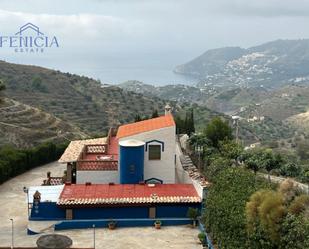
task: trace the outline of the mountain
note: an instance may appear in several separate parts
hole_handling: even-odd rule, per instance
[[[301,134],[309,134],[309,125],[305,124],[309,116],[307,111],[309,108],[309,86],[292,84],[273,89],[268,89],[264,87],[213,87],[201,88],[183,85],[155,86],[136,81],[131,81],[118,85],[126,91],[134,91],[143,94],[152,98],[155,96],[163,99],[174,100],[181,104],[183,109],[193,107],[195,111],[196,126],[200,132],[209,120],[216,115],[229,119],[227,115],[240,116],[240,127],[241,139],[247,144],[253,143],[257,141],[268,143],[272,143],[273,147],[278,141],[288,147],[292,145],[293,139]]]
[[[171,101],[175,101],[181,103],[190,102],[200,104],[204,104],[208,97],[213,95],[218,91],[217,88],[210,87],[201,89],[193,86],[179,84],[175,85],[155,86],[138,81],[127,81],[118,85],[118,86],[126,91],[130,91],[152,97],[157,97],[163,99]]]
[[[34,146],[46,142],[52,142],[56,143],[64,142],[67,140],[84,138],[87,136],[75,126],[61,120],[52,115],[41,110],[8,98],[1,98],[0,105],[0,145],[10,144],[20,148]]]
[[[269,88],[277,87],[282,85],[296,83],[309,83],[309,39],[303,39],[301,40],[278,40],[270,42],[257,46],[246,49],[236,47],[214,49],[206,51],[205,53],[189,62],[175,68],[173,72],[189,75],[202,79],[197,86],[202,87],[210,85],[225,86],[263,86]]]
[[[124,123],[133,122],[137,113],[144,117],[150,117],[154,109],[158,109],[160,115],[164,113],[164,106],[168,102],[172,105],[175,113],[184,118],[188,110],[193,108],[195,112],[196,128],[201,131],[210,119],[217,115],[228,118],[221,114],[210,110],[206,107],[197,105],[194,99],[203,97],[204,93],[197,88],[182,85],[176,86],[155,87],[137,82],[127,82],[119,86],[103,85],[98,81],[85,77],[34,66],[14,64],[0,61],[0,79],[4,81],[6,86],[5,94],[6,98],[0,107],[0,119],[3,124],[0,123],[0,133],[4,135],[0,144],[10,143],[21,147],[34,145],[46,141],[59,141],[56,139],[76,139],[81,137],[106,134],[109,128]],[[192,96],[192,102],[186,100],[188,96]]]
[[[120,88],[115,86],[104,86],[98,81],[85,77],[35,66],[14,64],[0,61],[0,78],[5,82],[6,86],[5,94],[9,98],[27,105],[37,108],[77,127],[87,134],[93,134],[91,135],[106,133],[109,127],[116,126],[120,124],[134,121],[135,115],[139,113],[141,116],[150,115],[155,108],[162,113],[166,102],[158,98],[150,98],[134,92],[126,92]]]
[[[223,67],[230,61],[237,59],[244,55],[246,50],[239,47],[224,47],[226,48],[221,48],[209,50],[204,53],[196,58],[185,64],[177,66],[174,70],[175,73],[183,74],[188,75],[194,76],[202,78],[208,75],[216,74],[221,72]]]

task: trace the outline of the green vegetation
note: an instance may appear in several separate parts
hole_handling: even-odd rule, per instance
[[[37,108],[34,108],[30,106],[8,98],[3,98],[0,104],[0,147],[3,145],[11,145],[20,148],[29,148],[46,142],[61,143],[68,140],[74,140],[88,137],[87,134],[83,133],[79,128]]]
[[[136,114],[139,113],[142,117],[146,116],[150,117],[155,109],[163,113],[166,102],[156,97],[148,97],[132,92],[127,92],[116,86],[108,86],[102,87],[101,83],[93,79],[68,73],[64,73],[39,67],[13,64],[0,61],[0,79],[4,80],[6,84],[6,96],[27,105],[37,108],[77,127],[87,134],[92,135],[92,133],[107,133],[110,127],[114,127],[124,123],[133,122]]]
[[[187,212],[187,217],[191,219],[193,223],[193,227],[197,226],[196,225],[196,221],[199,214],[199,212],[197,208],[194,208],[190,207]]]
[[[246,245],[247,236],[246,229],[245,204],[249,197],[257,190],[261,188],[267,188],[268,186],[264,180],[256,177],[252,172],[242,168],[237,168],[229,167],[216,172],[216,176],[213,176],[214,181],[207,195],[205,212],[203,218],[206,228],[209,232],[214,242],[218,244],[220,248],[247,248]]]
[[[145,115],[143,116],[139,114],[139,113],[135,115],[134,120],[134,122],[137,122],[150,119],[150,118],[154,118],[159,117],[159,114],[157,109],[156,109],[152,112],[151,116]]]
[[[186,134],[190,135],[194,133],[195,131],[194,117],[194,113],[193,108],[187,111],[186,112],[184,120],[180,115],[176,115],[175,119],[177,134]]]
[[[6,87],[3,80],[0,80],[0,92],[5,90]]]
[[[47,87],[42,83],[42,79],[40,77],[36,76],[32,79],[32,88],[41,92],[47,92]]]
[[[222,119],[218,117],[216,117],[207,125],[204,132],[206,137],[211,143],[212,146],[216,148],[219,146],[219,142],[221,141],[228,140],[232,139],[232,130],[229,125],[227,121],[226,122],[222,121]]]
[[[214,136],[216,130],[221,130],[223,122],[216,119],[207,125],[210,132],[206,133],[207,127],[203,134],[195,135],[190,138],[190,143],[193,148],[202,146],[202,156],[203,160],[201,169],[206,177],[211,183],[206,198],[205,209],[202,215],[202,220],[212,240],[219,248],[234,249],[260,249],[307,248],[309,241],[309,220],[308,216],[309,208],[309,197],[300,191],[292,180],[287,180],[281,183],[279,187],[271,183],[264,177],[255,173],[259,172],[276,173],[284,175],[307,175],[295,159],[295,155],[281,154],[270,149],[260,148],[246,151],[228,135],[222,136]],[[192,158],[195,158],[197,153],[194,149]],[[225,127],[224,131],[230,130]]]
[[[155,109],[152,114],[151,117],[152,118],[160,117],[159,116],[158,111],[159,110]]]
[[[280,249],[289,248],[297,249],[308,248],[309,244],[309,219],[306,214],[309,210],[309,199],[308,195],[300,193],[292,181],[288,180],[282,182],[278,190],[260,190],[252,194],[246,205],[246,214],[248,238],[248,248],[263,248],[268,249],[276,248]]]
[[[201,156],[203,160],[203,166],[208,178],[211,180],[212,176],[215,175],[218,169],[222,169],[227,166],[243,164],[243,166],[251,170],[255,173],[259,172],[296,178],[298,180],[305,183],[309,182],[309,168],[308,161],[301,161],[301,154],[305,159],[308,148],[307,143],[303,143],[298,149],[299,158],[295,153],[276,150],[269,148],[260,147],[260,148],[246,150],[239,144],[232,140],[232,131],[227,122],[223,121],[218,117],[210,121],[205,128],[203,133],[191,136],[190,143],[194,150],[200,146],[202,149]],[[193,157],[197,158],[197,154],[195,151]]]
[[[7,180],[20,174],[28,170],[36,167],[40,165],[45,164],[57,160],[61,155],[64,151],[68,144],[60,144],[46,143],[39,146],[27,149],[16,149],[10,146],[4,146],[0,148],[0,184]]]

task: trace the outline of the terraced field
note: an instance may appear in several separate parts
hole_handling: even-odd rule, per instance
[[[67,139],[75,139],[85,137],[87,136],[77,128],[59,119],[52,115],[41,110],[8,98],[4,98],[0,104],[0,146],[6,144],[13,144],[19,147],[28,147],[49,141],[58,142],[62,142]]]
[[[5,82],[6,88],[5,92],[6,96],[15,100],[40,109],[57,117],[68,123],[71,123],[88,133],[104,135],[111,126],[116,126],[122,123],[133,122],[136,114],[145,115],[151,115],[154,109],[157,109],[163,113],[166,102],[158,98],[154,98],[146,97],[136,93],[123,91],[121,88],[113,86],[103,87],[100,82],[87,77],[70,74],[39,67],[7,63],[0,60],[0,78]]]

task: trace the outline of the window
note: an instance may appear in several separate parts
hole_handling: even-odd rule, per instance
[[[161,146],[159,145],[149,145],[149,160],[161,160]]]

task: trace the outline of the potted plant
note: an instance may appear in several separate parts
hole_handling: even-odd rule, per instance
[[[108,223],[108,226],[109,230],[114,230],[116,227],[116,222],[112,220],[111,219]]]
[[[154,224],[156,229],[160,229],[161,227],[162,222],[160,220],[156,220]]]
[[[206,234],[202,232],[198,234],[198,237],[200,241],[203,246],[206,244]]]
[[[191,206],[188,210],[187,215],[187,217],[191,219],[192,221],[193,228],[194,227],[196,227],[196,223],[197,219],[199,213],[197,208],[192,208]]]

